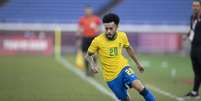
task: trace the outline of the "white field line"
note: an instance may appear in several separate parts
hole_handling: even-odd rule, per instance
[[[168,97],[176,100],[177,101],[183,101],[185,100],[181,97],[179,97],[175,95],[160,89],[160,88],[152,86],[153,85],[147,85],[145,86],[152,90],[160,94]]]
[[[65,68],[69,70],[74,73],[83,80],[86,81],[93,86],[98,90],[104,94],[105,94],[112,98],[113,99],[115,100],[113,101],[119,101],[112,92],[109,91],[104,87],[93,79],[89,77],[86,76],[83,72],[78,69],[73,65],[69,63],[66,59],[62,58],[58,59],[57,60],[65,66]]]
[[[179,97],[175,95],[161,89],[157,87],[147,84],[146,86],[152,90],[164,96],[166,96],[170,98],[175,99],[177,101],[183,101],[185,100],[181,97]],[[168,67],[168,63],[165,61],[163,62],[162,63],[161,67],[166,67],[167,68]],[[153,67],[150,65],[150,61],[144,61],[146,65],[146,63],[148,63],[147,67]]]

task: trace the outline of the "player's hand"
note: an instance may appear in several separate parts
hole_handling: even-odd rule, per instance
[[[98,73],[98,67],[97,66],[93,66],[91,69],[93,73]]]
[[[144,67],[140,65],[138,66],[137,67],[140,73],[143,73],[144,71]]]

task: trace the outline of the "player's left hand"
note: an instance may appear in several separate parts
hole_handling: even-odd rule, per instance
[[[91,68],[92,72],[94,73],[98,73],[98,68],[99,67],[95,66]]]
[[[143,66],[140,65],[138,66],[137,67],[140,73],[143,73],[144,71],[144,70]]]

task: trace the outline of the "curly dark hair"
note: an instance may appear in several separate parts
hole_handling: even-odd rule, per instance
[[[102,18],[103,23],[108,23],[113,22],[118,26],[120,21],[119,16],[113,13],[108,13],[110,14],[106,14],[103,18],[103,20]]]

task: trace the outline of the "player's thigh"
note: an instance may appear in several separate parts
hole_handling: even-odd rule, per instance
[[[128,96],[127,88],[124,86],[122,79],[123,79],[123,71],[121,71],[117,77],[117,78],[114,79],[114,80],[107,82],[107,84],[112,91],[116,96],[116,97],[122,101],[128,101],[126,100]]]
[[[129,86],[130,88],[134,88],[138,91],[142,91],[144,88],[144,87],[140,80],[138,80],[137,76],[135,74],[132,70],[131,67],[127,67],[126,71],[125,69],[125,73],[124,80],[125,86]]]
[[[126,100],[128,96],[127,90],[128,89],[124,87],[123,84],[116,82],[110,82],[108,83],[107,83],[109,87],[116,96],[116,97],[122,101],[128,101]]]
[[[139,93],[140,92],[144,89],[144,86],[140,80],[135,80],[133,81],[132,82],[132,88],[136,89]]]

